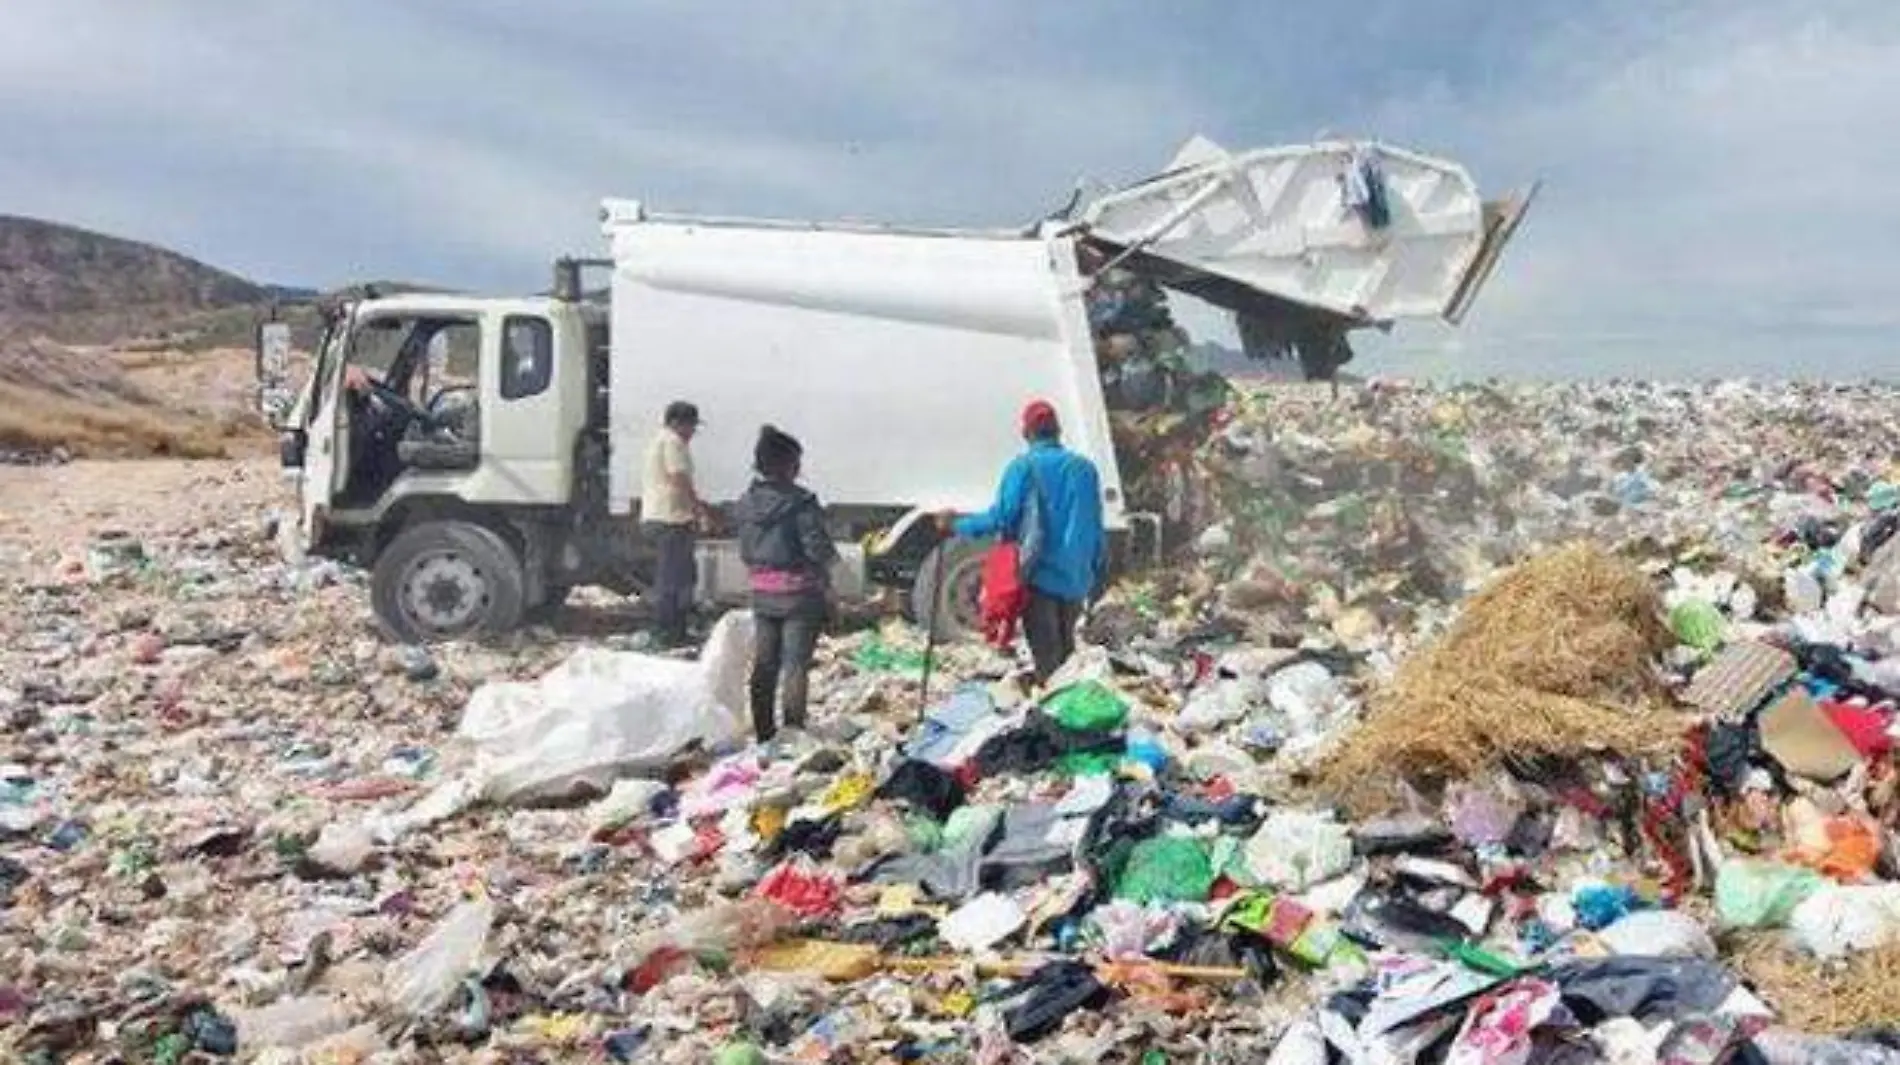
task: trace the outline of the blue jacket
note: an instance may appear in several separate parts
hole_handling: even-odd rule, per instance
[[[1028,581],[1032,588],[1050,597],[1069,602],[1086,601],[1106,574],[1106,542],[1099,471],[1091,461],[1053,441],[1037,441],[1005,468],[994,505],[987,511],[962,517],[954,524],[955,535],[966,538],[1019,537],[1025,502],[1033,484],[1040,486],[1044,540]]]

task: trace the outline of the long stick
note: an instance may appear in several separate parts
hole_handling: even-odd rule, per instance
[[[939,613],[947,591],[942,585],[949,540],[943,539],[935,550],[934,573],[932,584],[932,598],[927,612],[926,627],[926,643],[923,660],[917,720],[922,721],[929,707],[929,689],[937,640]]]

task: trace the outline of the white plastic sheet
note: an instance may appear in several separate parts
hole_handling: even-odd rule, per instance
[[[1804,949],[1822,959],[1837,958],[1853,952],[1876,949],[1900,938],[1900,884],[1882,884],[1874,886],[1828,886],[1810,896],[1793,910],[1789,924],[1794,937]]]
[[[604,793],[620,772],[656,766],[695,742],[715,746],[735,741],[744,733],[744,691],[753,637],[750,613],[728,613],[715,626],[697,662],[585,647],[535,682],[486,684],[471,696],[457,735],[477,752],[474,772],[481,781],[480,797],[500,804],[563,796],[582,784]]]
[[[393,962],[384,975],[384,991],[391,1006],[412,1017],[424,1017],[447,1005],[463,978],[475,969],[481,957],[494,917],[494,903],[485,897],[459,904],[415,949]]]
[[[1656,957],[1691,957],[1713,960],[1718,956],[1716,946],[1707,931],[1695,917],[1676,909],[1632,912],[1599,931],[1596,936],[1616,954]]]
[[[1289,810],[1272,813],[1245,847],[1248,870],[1262,883],[1285,890],[1302,891],[1340,876],[1349,870],[1353,860],[1352,843],[1347,829],[1324,814]]]
[[[1328,1059],[1326,1038],[1319,1025],[1310,1019],[1301,1018],[1288,1027],[1268,1057],[1266,1065],[1325,1065]]]

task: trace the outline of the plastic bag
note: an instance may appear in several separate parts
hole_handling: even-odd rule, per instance
[[[1878,826],[1866,819],[1852,816],[1827,818],[1820,828],[1821,841],[1816,845],[1807,845],[1791,850],[1786,856],[1789,860],[1815,869],[1824,875],[1842,881],[1852,882],[1866,879],[1872,872],[1880,857],[1881,838]]]
[[[1176,729],[1184,731],[1212,731],[1242,719],[1257,705],[1265,699],[1266,689],[1265,684],[1249,679],[1219,678],[1194,688],[1173,723]]]
[[[1597,933],[1597,938],[1617,954],[1657,957],[1694,957],[1713,959],[1718,955],[1712,939],[1697,919],[1681,911],[1659,910],[1630,913]]]
[[[634,778],[617,781],[607,796],[590,806],[587,811],[587,820],[591,831],[596,833],[615,830],[646,815],[654,798],[667,790],[666,785],[657,781]]]
[[[1861,887],[1823,886],[1795,908],[1789,919],[1789,926],[1797,942],[1807,951],[1822,959],[1837,958],[1853,952],[1879,948],[1900,937],[1900,883]]]
[[[1071,686],[1056,692],[1045,701],[1045,708],[1052,718],[1066,730],[1087,732],[1112,732],[1122,727],[1127,720],[1128,712],[1126,701],[1114,690],[1098,682],[1090,681]]]
[[[1206,900],[1216,877],[1204,845],[1196,839],[1171,836],[1157,836],[1137,842],[1129,853],[1127,862],[1114,886],[1114,897],[1140,903]]]
[[[1007,995],[1014,1003],[1005,1013],[1004,1021],[1009,1039],[1017,1043],[1032,1043],[1059,1029],[1066,1017],[1078,1010],[1099,1008],[1111,998],[1110,990],[1098,980],[1089,966],[1069,960],[1058,960],[1041,967],[1013,987]]]
[[[1344,874],[1351,867],[1353,848],[1349,830],[1328,815],[1297,811],[1278,811],[1271,815],[1246,845],[1247,868],[1260,883],[1292,891],[1301,891]]]
[[[524,802],[569,795],[581,784],[605,793],[612,779],[624,770],[655,767],[694,742],[714,746],[734,741],[744,734],[745,686],[754,626],[749,612],[731,612],[716,623],[698,660],[690,662],[634,653],[584,647],[534,683],[488,683],[471,695],[457,734],[476,751],[475,773],[483,798],[497,803]]]
[[[1540,980],[1524,980],[1486,994],[1472,1007],[1446,1058],[1446,1065],[1526,1065],[1533,1049],[1532,1032],[1550,1019],[1560,1003],[1560,994],[1556,986]]]
[[[717,905],[688,913],[632,941],[620,959],[636,965],[661,952],[689,955],[707,953],[728,953],[765,944],[777,937],[796,917],[791,911],[766,899],[751,899]]]
[[[1110,958],[1142,957],[1167,948],[1178,934],[1181,922],[1178,916],[1167,910],[1139,905],[1125,901],[1116,901],[1098,907],[1089,914],[1087,921],[1099,940],[1103,953]]]
[[[1288,737],[1284,750],[1296,756],[1312,750],[1326,743],[1353,718],[1357,709],[1340,682],[1324,665],[1309,661],[1292,665],[1274,674],[1267,682],[1267,697],[1272,708],[1284,717],[1287,724]]]
[[[1324,1034],[1318,1025],[1310,1019],[1302,1018],[1292,1023],[1282,1034],[1266,1061],[1266,1065],[1325,1065],[1328,1060],[1327,1043]]]
[[[1699,599],[1689,599],[1679,603],[1670,611],[1668,620],[1671,631],[1682,644],[1704,652],[1714,651],[1724,641],[1726,634],[1726,622],[1718,609],[1709,602]]]
[[[247,1052],[270,1048],[295,1049],[330,1038],[351,1028],[353,1015],[345,1004],[325,996],[308,996],[285,999],[255,1010],[238,1011],[234,1016],[240,1048]]]
[[[959,950],[972,953],[988,950],[1020,928],[1027,919],[1024,912],[1011,896],[995,893],[986,893],[971,900],[945,918],[939,927],[939,935],[945,943]]]
[[[1744,859],[1726,861],[1718,868],[1714,892],[1717,912],[1723,925],[1732,928],[1778,927],[1786,924],[1796,908],[1825,884],[1824,880],[1810,870],[1794,866]]]
[[[361,870],[374,850],[375,842],[371,831],[364,826],[328,824],[321,831],[317,839],[307,850],[306,855],[311,862],[327,870],[344,875],[352,875]]]
[[[1573,892],[1570,901],[1580,926],[1593,931],[1606,928],[1643,906],[1644,902],[1633,888],[1626,885],[1599,883],[1580,884]]]
[[[447,1005],[460,984],[478,964],[494,918],[494,904],[487,896],[459,904],[415,949],[393,962],[384,974],[383,988],[392,1006],[413,1017],[424,1017]]]
[[[758,897],[770,900],[802,916],[810,918],[823,917],[838,911],[843,890],[842,882],[800,857],[781,864],[760,881],[754,890]]]

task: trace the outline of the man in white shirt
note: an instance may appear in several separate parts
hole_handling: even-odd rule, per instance
[[[661,428],[646,451],[642,482],[641,519],[645,533],[657,548],[658,560],[650,596],[658,639],[668,647],[684,644],[697,583],[696,536],[698,524],[707,520],[711,511],[696,494],[690,443],[701,422],[695,404],[677,400],[666,407]]]

